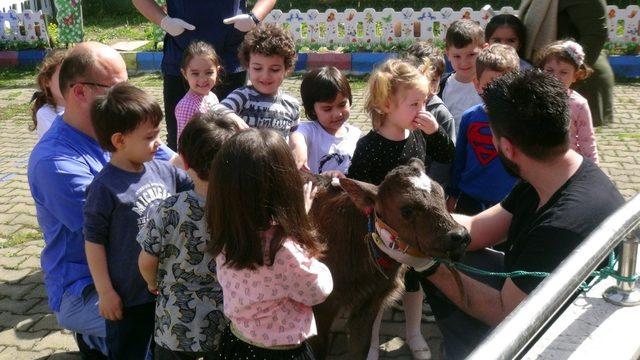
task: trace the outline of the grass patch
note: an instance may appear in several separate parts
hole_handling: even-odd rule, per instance
[[[44,237],[40,231],[35,230],[33,231],[25,232],[21,232],[17,234],[13,234],[6,237],[7,241],[0,244],[0,249],[13,247],[30,241],[36,240],[40,240]],[[2,234],[1,236],[5,237]]]
[[[17,104],[9,106],[0,107],[0,121],[5,121],[10,120],[17,116],[26,117],[30,117],[30,106],[29,102],[24,104]]]
[[[10,100],[16,97],[21,94],[21,91],[10,91],[4,94],[3,95],[2,100]]]
[[[150,73],[142,73],[133,75],[129,77],[129,83],[135,86],[144,88],[145,87],[163,87],[163,75],[159,72],[152,72]]]
[[[620,140],[630,140],[628,139],[636,140],[640,139],[640,133],[619,133],[621,134],[617,134],[617,136],[619,139]]]
[[[120,40],[147,40],[146,33],[151,26],[151,23],[137,13],[118,16],[108,16],[96,18],[92,17],[85,19],[84,29],[85,33],[85,40],[92,40],[110,44]]]
[[[35,78],[37,74],[35,67],[16,67],[14,68],[4,68],[0,69],[0,79],[2,79],[2,82],[0,82],[0,89],[22,88],[33,87],[35,86]]]

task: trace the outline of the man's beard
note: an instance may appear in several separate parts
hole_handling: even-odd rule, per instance
[[[508,159],[504,154],[500,148],[498,146],[497,150],[499,158],[503,166],[508,174],[512,176],[517,178],[521,178],[519,166],[514,162]]]

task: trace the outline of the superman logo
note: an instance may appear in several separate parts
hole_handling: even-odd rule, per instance
[[[493,144],[491,131],[488,123],[482,122],[473,122],[468,128],[467,133],[468,141],[478,160],[484,167],[495,158],[498,154]]]

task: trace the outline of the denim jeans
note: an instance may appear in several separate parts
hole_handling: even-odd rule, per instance
[[[79,297],[66,292],[63,295],[59,311],[55,313],[59,325],[64,328],[77,333],[82,334],[84,342],[92,349],[100,350],[105,356],[108,353],[106,341],[106,333],[105,320],[100,316],[98,306],[98,296],[97,292],[93,286],[89,286],[83,290],[83,295]]]

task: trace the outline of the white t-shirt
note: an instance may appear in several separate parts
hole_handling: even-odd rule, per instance
[[[447,80],[443,92],[442,100],[447,108],[454,117],[455,125],[455,133],[458,134],[462,115],[469,108],[482,102],[481,98],[478,94],[473,83],[474,82],[462,83],[455,79],[455,72]]]
[[[337,170],[346,174],[349,168],[357,142],[361,135],[361,130],[354,126],[347,124],[342,125],[346,128],[346,134],[340,137],[334,136],[326,132],[318,122],[314,121],[306,121],[300,123],[296,131],[302,134],[305,139],[307,147],[307,162],[312,173],[317,174],[330,170]]]
[[[56,106],[55,108],[49,104],[44,104],[36,113],[36,117],[37,121],[36,132],[39,140],[51,126],[53,122],[57,116],[63,114],[64,110],[64,106]]]

